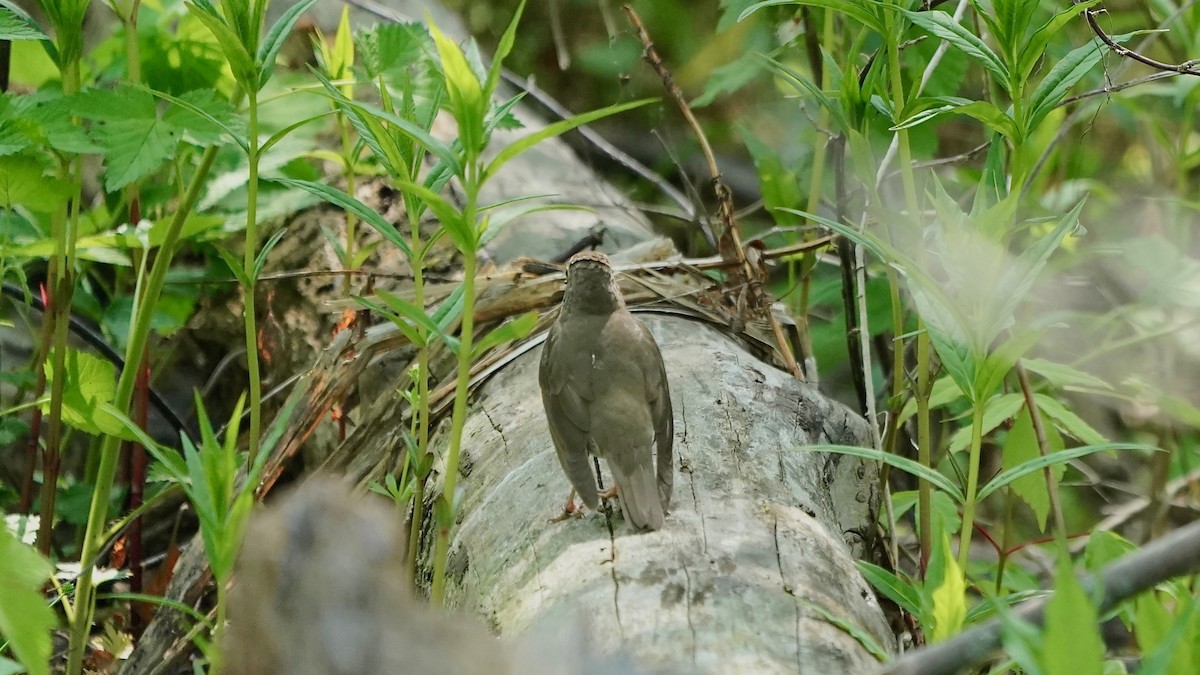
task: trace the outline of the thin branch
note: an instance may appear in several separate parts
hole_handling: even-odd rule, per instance
[[[1197,573],[1200,569],[1200,520],[1178,529],[1107,566],[1097,579],[1084,579],[1088,591],[1101,593],[1097,606],[1098,615],[1104,615],[1122,602],[1171,578]],[[881,675],[949,675],[967,670],[991,657],[1000,646],[1003,623],[1000,618],[995,618],[935,646],[917,650],[891,663],[881,671]],[[1039,626],[1043,623],[1047,597],[1022,604],[1014,613],[1021,619]]]

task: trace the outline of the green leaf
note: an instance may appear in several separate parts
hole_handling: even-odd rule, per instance
[[[20,205],[32,211],[48,213],[56,211],[64,205],[72,192],[71,186],[64,181],[44,175],[41,165],[34,159],[22,156],[0,157],[0,206],[9,208]]]
[[[445,342],[452,349],[457,350],[458,342],[454,337],[449,335],[420,307],[383,290],[377,290],[376,294],[393,316],[393,320],[408,336],[408,331],[405,327],[414,324],[422,329],[423,333],[416,333],[416,339],[410,336],[410,340],[419,347],[428,344],[427,335],[433,335]],[[384,309],[365,299],[356,298],[363,304],[377,311]],[[399,326],[402,322],[405,326]]]
[[[217,247],[216,251],[228,268],[231,273],[236,277],[240,285],[244,288],[250,287],[250,279],[246,276],[243,264],[245,262],[232,252],[227,250],[222,247]]]
[[[862,3],[851,0],[767,0],[767,1],[755,3],[741,12],[737,20],[741,22],[754,13],[764,8],[783,5],[800,5],[824,8],[844,13],[856,22],[881,34],[885,32],[883,21],[867,8],[867,3]]]
[[[489,349],[508,342],[521,339],[529,335],[537,323],[539,316],[536,311],[530,311],[505,322],[484,336],[478,342],[473,345],[472,350],[471,360],[475,361]]]
[[[982,429],[982,434],[986,435],[1017,414],[1024,402],[1023,395],[1015,393],[1010,393],[990,397],[977,404],[985,406]],[[960,452],[967,448],[970,441],[971,430],[969,425],[964,425],[953,434],[948,444],[947,451],[952,454]]]
[[[515,42],[516,31],[525,7],[525,0],[521,0],[511,20],[494,51],[491,65],[488,71],[486,81],[483,87],[483,95],[487,100],[494,96],[500,80],[503,62],[511,52]]]
[[[931,100],[943,101],[944,106],[928,110],[921,114],[894,126],[890,129],[895,130],[914,127],[944,113],[952,113],[964,115],[976,119],[992,130],[1015,142],[1019,142],[1021,138],[1016,122],[1005,112],[989,101],[976,101],[955,97],[937,97]]]
[[[60,377],[64,377],[64,390],[62,404],[62,419],[64,423],[93,435],[107,434],[120,436],[127,440],[131,439],[117,419],[102,410],[102,404],[111,403],[115,395],[116,379],[116,369],[113,364],[99,357],[74,349],[68,349],[65,357],[63,374],[54,372],[52,359],[48,360],[46,366],[47,381],[54,382]],[[49,406],[47,402],[42,411],[47,414]]]
[[[1106,438],[1056,399],[1045,394],[1037,393],[1034,398],[1040,410],[1065,431],[1077,439],[1087,444],[1094,445],[1100,445],[1109,442]]]
[[[953,556],[947,554],[950,550],[949,536],[944,531],[941,536],[942,543],[940,559],[941,565],[937,565],[935,558],[931,557],[930,568],[941,567],[940,581],[932,589],[930,596],[932,607],[932,629],[929,634],[931,643],[941,642],[960,632],[964,623],[967,610],[966,599],[966,581],[964,573]]]
[[[208,122],[214,127],[219,128],[242,149],[243,153],[249,153],[249,148],[241,123],[232,112],[232,108],[212,110],[207,109],[196,103],[193,98],[187,96],[177,97],[164,92],[142,88],[142,90],[154,96],[167,101],[185,111],[190,113]],[[200,126],[200,133],[203,134],[205,130]],[[194,98],[201,98],[201,94],[196,94]]]
[[[857,560],[856,565],[863,576],[871,585],[874,589],[890,599],[903,609],[913,616],[919,616],[921,612],[921,601],[919,593],[911,583],[875,564],[861,560]]]
[[[1000,58],[977,36],[955,21],[951,15],[941,11],[921,11],[917,12],[901,9],[900,11],[915,24],[967,54],[995,75],[999,83],[1007,88],[1009,81],[1009,71]]]
[[[1161,591],[1151,591],[1138,597],[1135,603],[1135,620],[1133,624],[1143,661],[1137,671],[1139,675],[1193,675],[1196,671],[1196,640],[1198,632],[1197,619],[1200,615],[1196,598],[1190,594],[1176,599]],[[1169,611],[1169,606],[1175,609],[1174,615]]]
[[[1057,14],[1037,29],[1033,33],[1021,49],[1017,62],[1016,73],[1020,81],[1028,81],[1031,76],[1036,65],[1043,57],[1050,40],[1060,36],[1064,27],[1073,20],[1080,13],[1089,8],[1099,4],[1100,0],[1082,0],[1078,2],[1074,2],[1067,8]]]
[[[245,129],[242,120],[228,101],[212,89],[197,89],[174,98],[156,91],[152,93],[172,102],[163,115],[163,121],[183,131],[188,141],[196,145],[204,147],[218,144],[228,137],[235,140],[239,140],[245,137]]]
[[[849,129],[853,128],[840,103],[835,101],[826,95],[824,91],[808,78],[788,66],[765,55],[756,55],[756,57],[766,62],[773,70],[801,93],[809,95],[816,99],[822,108],[830,113],[835,129],[844,132]]]
[[[46,41],[50,39],[38,26],[29,15],[8,6],[2,6],[0,10],[0,40],[10,41],[17,40],[37,40]]]
[[[260,45],[257,57],[257,66],[258,72],[257,87],[260,91],[269,80],[274,71],[276,58],[284,43],[302,14],[315,4],[316,0],[300,0],[286,10],[269,30],[267,35]]]
[[[405,256],[411,259],[412,252],[408,242],[393,225],[365,204],[344,192],[331,186],[316,182],[282,178],[272,178],[273,182],[307,191],[334,205],[354,214],[370,225],[389,241],[401,249]]]
[[[1046,456],[1040,456],[1004,471],[981,488],[978,494],[978,500],[981,501],[999,489],[1011,483],[1024,476],[1040,471],[1046,467],[1065,463],[1082,457],[1100,452],[1106,452],[1118,450],[1139,450],[1149,452],[1161,451],[1160,448],[1142,444],[1118,443],[1082,446],[1056,452]]]
[[[1100,378],[1067,365],[1039,358],[1022,359],[1022,364],[1027,370],[1040,376],[1056,388],[1078,387],[1112,391],[1112,386]]]
[[[474,223],[465,223],[463,215],[457,208],[445,199],[424,186],[409,182],[397,181],[396,186],[402,190],[410,193],[423,202],[426,207],[439,219],[441,226],[452,240],[458,250],[466,255],[474,255],[479,247],[478,241],[480,234]]]
[[[643,99],[638,101],[634,101],[607,107],[578,115],[549,125],[539,130],[526,135],[503,148],[485,169],[483,180],[485,181],[496,175],[500,168],[506,163],[542,141],[562,134],[566,132],[599,119],[624,112],[657,101],[657,99]]]
[[[1102,675],[1102,665],[1105,655],[1105,646],[1099,632],[1097,611],[1072,570],[1069,557],[1063,555],[1060,559],[1055,580],[1055,593],[1046,604],[1044,630],[1044,645],[1041,661],[1045,673],[1071,673],[1077,675]]]
[[[837,445],[821,444],[823,445],[799,446],[796,450],[820,452],[829,452],[882,462],[919,478],[923,478],[950,496],[956,501],[960,503],[965,499],[960,489],[942,474],[923,466],[917,462],[910,459],[871,448]]]
[[[251,280],[253,285],[260,277],[270,252],[279,242],[286,233],[286,228],[280,228],[274,233],[260,249],[255,258],[254,263]]]
[[[465,300],[465,288],[460,282],[438,307],[430,317],[443,331],[458,320],[462,312]]]
[[[951,377],[940,377],[935,382],[930,393],[929,404],[931,410],[950,405],[963,397],[963,392]],[[916,400],[911,398],[905,402],[898,421],[902,423],[916,413],[917,407]]]
[[[1076,229],[1082,209],[1086,200],[1080,200],[1066,215],[1062,217],[1051,232],[1024,250],[1011,265],[1006,268],[997,284],[997,294],[1004,300],[999,306],[995,314],[1002,317],[1008,317],[1013,313],[1035,282],[1039,274],[1052,254],[1059,246],[1066,235]]]
[[[96,121],[100,125],[91,132],[102,148],[105,159],[105,189],[112,193],[147,175],[174,154],[176,143],[182,140],[182,132],[172,124],[163,121],[158,116],[152,96],[143,90],[123,86],[115,89],[89,89],[78,95],[72,102],[75,111],[82,117]]]
[[[1033,460],[1041,456],[1031,418],[1028,408],[1024,408],[1017,417],[1006,438],[1002,453],[1002,465],[1005,472],[1015,470],[1025,462]],[[1031,472],[1010,482],[1013,492],[1033,510],[1039,531],[1044,532],[1050,508],[1050,502],[1048,489],[1043,472]],[[1061,451],[1063,447],[1062,440],[1052,426],[1045,429],[1050,453]],[[1051,466],[1055,481],[1060,481],[1065,469],[1065,464],[1056,464]]]
[[[41,593],[41,588],[53,571],[52,564],[31,547],[24,545],[14,537],[6,526],[0,529],[0,631],[12,652],[31,675],[50,675],[51,633],[56,624],[56,616]]]
[[[235,78],[244,88],[257,90],[257,78],[254,60],[243,43],[242,39],[208,1],[189,0],[185,3],[189,12],[203,23],[213,35],[221,49]],[[236,7],[238,2],[223,3],[223,7]]]
[[[1056,63],[1034,91],[1030,98],[1027,122],[1025,128],[1031,130],[1035,129],[1066,95],[1068,91],[1099,63],[1108,50],[1107,46],[1098,38],[1094,38],[1087,45],[1074,49]]]
[[[467,157],[472,159],[479,156],[485,143],[483,136],[483,119],[490,103],[484,96],[482,85],[467,61],[463,52],[455,42],[442,33],[431,20],[429,28],[439,54],[451,111],[458,124],[459,137]]]

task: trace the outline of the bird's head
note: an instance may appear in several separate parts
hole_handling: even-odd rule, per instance
[[[611,313],[624,305],[622,294],[616,282],[608,256],[598,252],[582,252],[573,256],[568,263],[566,288],[564,298],[564,311],[574,311],[593,314]]]

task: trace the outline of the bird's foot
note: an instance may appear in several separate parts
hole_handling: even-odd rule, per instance
[[[618,496],[618,489],[616,485],[598,492],[598,496],[602,499],[610,499]]]
[[[550,522],[561,522],[570,518],[583,518],[584,505],[574,503],[574,491],[572,494],[564,505],[562,513],[557,516],[550,519]]]

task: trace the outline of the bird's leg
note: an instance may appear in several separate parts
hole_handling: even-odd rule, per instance
[[[583,516],[583,504],[576,505],[574,499],[577,493],[573,487],[563,508],[562,513],[555,517],[550,519],[550,522],[560,522],[572,517],[579,518]]]
[[[598,491],[598,496],[603,499],[610,499],[618,496],[618,487],[615,485],[611,487],[603,490]]]

